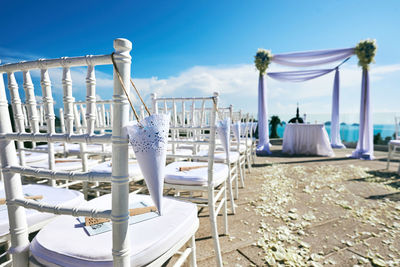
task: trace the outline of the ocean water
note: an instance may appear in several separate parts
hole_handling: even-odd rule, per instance
[[[345,141],[346,142],[358,142],[359,127],[358,125],[348,124],[343,125],[343,123],[340,127],[340,131],[341,139]],[[393,124],[374,124],[376,125],[373,125],[374,136],[375,134],[380,133],[383,140],[387,137],[391,137],[393,140],[393,135],[395,132],[395,125]],[[282,139],[284,131],[285,127],[285,123],[284,125],[278,127],[277,131],[279,135]],[[325,125],[325,127],[328,133],[329,136],[330,134],[330,125]]]

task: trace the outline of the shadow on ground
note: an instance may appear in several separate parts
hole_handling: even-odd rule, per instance
[[[391,187],[395,189],[400,189],[400,176],[397,172],[393,172],[385,170],[372,170],[366,172],[371,176],[353,179],[349,180],[352,181],[364,182],[373,183],[380,183]],[[369,199],[383,199],[385,198],[394,201],[400,201],[400,192],[396,193],[395,193],[380,195],[374,195],[367,198]]]
[[[367,199],[377,200],[388,199],[392,201],[396,201],[396,202],[400,201],[400,192],[395,192],[397,193],[386,194],[380,195],[376,195],[368,197]]]
[[[320,157],[313,155],[314,156],[302,155],[291,155],[285,154],[280,151],[273,151],[272,155],[262,157],[265,158],[285,158],[292,159],[289,161],[279,161],[279,164],[299,164],[304,163],[333,162],[345,160],[355,160],[352,158],[350,158],[346,156],[344,157],[326,157],[320,156]],[[266,163],[259,163],[253,164],[253,167],[267,167],[272,165],[271,161]],[[297,162],[296,159],[300,159]]]

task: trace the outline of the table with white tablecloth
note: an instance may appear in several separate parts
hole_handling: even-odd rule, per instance
[[[309,155],[334,156],[334,153],[331,147],[329,137],[323,124],[287,124],[285,128],[283,139],[282,152],[285,153],[292,154]]]

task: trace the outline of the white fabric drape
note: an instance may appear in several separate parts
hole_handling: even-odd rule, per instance
[[[271,78],[276,79],[274,80],[293,82],[302,82],[317,78],[327,74],[333,71],[335,69],[323,69],[319,70],[311,70],[295,71],[275,72],[271,72],[266,74]]]
[[[291,71],[281,72],[267,73],[268,76],[279,81],[300,82],[306,81],[320,77],[329,73],[336,70],[334,81],[332,97],[332,103],[331,126],[331,146],[334,148],[345,148],[341,141],[340,134],[339,108],[339,68],[338,67],[331,69],[312,70],[296,71]]]
[[[339,68],[336,68],[333,90],[332,99],[332,103],[331,124],[331,146],[334,148],[345,148],[341,141],[340,132],[339,108],[339,80],[340,82],[339,75]]]
[[[268,117],[268,113],[266,97],[266,85],[264,88],[264,77],[261,73],[259,76],[258,93],[258,133],[259,141],[257,145],[256,152],[256,156],[263,156],[271,154],[269,147],[269,132]]]
[[[364,68],[362,74],[362,83],[360,111],[359,137],[356,149],[352,154],[351,157],[365,159],[370,160],[374,159],[373,152],[373,127],[371,114],[370,103],[369,77],[368,70]]]
[[[283,65],[295,67],[308,67],[331,63],[345,59],[355,54],[355,48],[340,49],[300,52],[274,55],[270,61]],[[369,84],[369,75],[367,69],[363,69],[362,88],[360,114],[360,123],[359,138],[356,150],[353,153],[351,157],[367,159],[373,159],[373,127],[370,107]],[[264,89],[264,83],[263,76],[260,74],[259,83],[258,115],[259,121],[259,142],[257,148],[257,155],[269,154],[268,123],[268,116],[266,106],[266,86]],[[332,118],[331,123],[332,129],[331,138],[333,147],[343,147],[340,138],[339,111],[339,72],[337,71],[335,77],[332,105]],[[286,81],[299,82],[308,80],[319,77],[328,73],[334,69],[326,69],[322,70],[295,71],[282,73],[267,73],[269,77],[282,81]]]
[[[314,66],[336,62],[344,59],[354,54],[354,48],[347,48],[345,49],[335,49],[327,50],[311,51],[281,54],[273,55],[271,61],[278,64],[295,67],[307,67]]]

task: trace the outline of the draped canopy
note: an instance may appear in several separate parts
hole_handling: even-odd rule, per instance
[[[339,114],[339,66],[357,52],[358,47],[352,48],[324,50],[280,54],[274,55],[269,59],[267,52],[261,62],[266,61],[266,67],[271,62],[287,66],[296,67],[309,67],[336,62],[345,60],[335,68],[327,69],[322,69],[265,73],[269,77],[280,81],[299,82],[303,82],[320,77],[329,73],[335,71],[332,99],[331,130],[331,146],[337,148],[341,148],[345,146],[341,143],[340,133]],[[369,78],[367,65],[363,64],[363,71],[360,116],[359,139],[356,150],[353,152],[352,157],[369,159],[373,159],[373,140],[372,121],[370,108],[369,87]],[[258,106],[259,136],[259,142],[257,146],[257,155],[265,155],[270,154],[269,145],[268,114],[266,96],[266,89],[263,72],[260,68],[258,92],[259,93]],[[371,55],[375,56],[375,49]],[[374,57],[368,59],[370,63]]]
[[[355,48],[347,48],[343,49],[339,49],[323,50],[314,51],[300,52],[280,54],[274,55],[271,60],[273,62],[282,65],[294,67],[309,67],[331,63],[335,62],[340,61],[351,56],[355,54]]]

